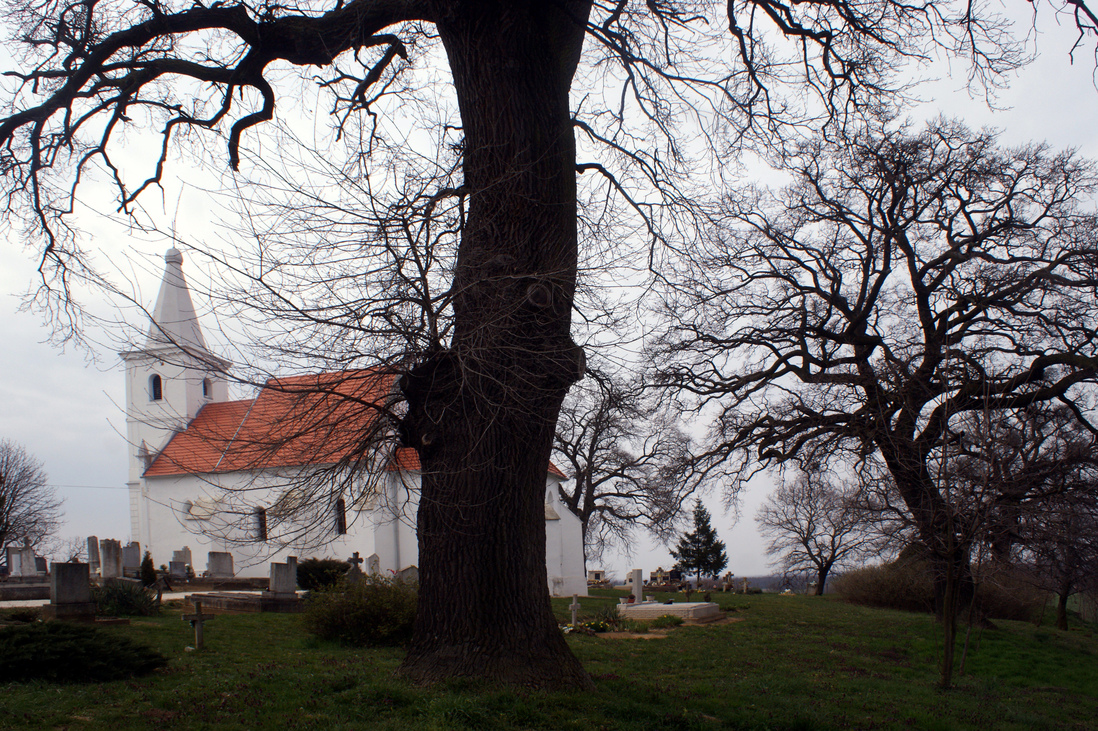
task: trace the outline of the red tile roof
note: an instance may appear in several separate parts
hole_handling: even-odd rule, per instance
[[[173,437],[144,473],[149,477],[188,474],[208,474],[295,466],[330,464],[367,454],[370,436],[382,407],[393,396],[395,375],[368,369],[269,380],[254,400],[210,403],[202,408],[186,429]],[[421,469],[418,453],[413,448],[400,448],[395,451],[388,469],[417,471]],[[551,462],[548,472],[562,479],[568,478]]]
[[[395,375],[370,369],[269,380],[255,400],[206,404],[185,430],[174,436],[145,472],[146,476],[227,472],[302,465],[331,464],[366,453],[371,430],[376,426],[379,412],[392,393]]]

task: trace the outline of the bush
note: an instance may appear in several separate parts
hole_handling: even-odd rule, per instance
[[[0,611],[0,621],[15,623],[26,623],[37,622],[41,617],[41,610],[37,607],[15,607]]]
[[[671,615],[663,615],[658,617],[650,622],[650,627],[654,629],[662,629],[680,626],[684,621],[682,617]]]
[[[410,639],[416,611],[418,587],[416,583],[370,575],[357,582],[342,581],[334,586],[310,592],[304,615],[306,628],[317,637],[353,646],[399,645]]]
[[[1039,622],[1048,599],[1048,593],[1036,587],[1025,580],[1025,576],[1007,567],[999,567],[992,565],[981,572],[976,592],[976,607],[979,615],[991,619],[1000,619]]]
[[[120,636],[106,634],[91,627],[61,622],[50,622],[0,629],[0,683],[4,683],[39,679],[54,682],[102,682],[146,674],[167,664],[167,658],[150,648]]]
[[[141,581],[144,586],[149,587],[157,583],[158,577],[156,569],[150,551],[146,551],[140,565],[139,576]]]
[[[934,609],[932,574],[929,565],[921,559],[905,558],[892,563],[850,571],[835,579],[831,586],[843,600],[856,604],[909,611],[930,612]],[[1046,594],[1016,577],[1009,567],[984,566],[976,580],[975,616],[981,619],[1011,619],[1032,621],[1038,617],[1045,604]],[[967,607],[961,607],[959,616],[964,619]]]
[[[331,558],[321,559],[311,558],[299,562],[297,570],[297,582],[302,589],[312,591],[336,585],[346,574],[350,567],[350,563]]]
[[[932,612],[934,607],[933,588],[930,570],[926,562],[919,559],[905,558],[892,563],[866,567],[849,571],[834,579],[830,585],[835,593],[848,602],[861,605],[918,612]]]
[[[97,605],[97,614],[101,616],[149,616],[158,614],[160,609],[155,592],[145,586],[127,581],[108,580],[105,584],[92,587],[91,593],[92,599]]]

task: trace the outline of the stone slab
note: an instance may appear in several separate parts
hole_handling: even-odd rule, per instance
[[[41,608],[43,619],[47,621],[55,620],[62,621],[96,622],[95,618],[97,606],[95,602],[83,602],[85,603],[53,604],[47,604]]]
[[[276,596],[266,592],[259,594],[251,594],[231,592],[215,592],[187,595],[185,599],[193,605],[195,598],[202,603],[203,611],[212,610],[224,613],[301,613],[304,609],[304,601],[296,595],[292,597]]]
[[[685,620],[702,621],[710,621],[720,618],[721,614],[718,604],[713,602],[692,602],[665,604],[644,602],[637,604],[618,604],[617,608],[620,615],[628,619],[641,620],[651,620],[665,615],[678,616]]]

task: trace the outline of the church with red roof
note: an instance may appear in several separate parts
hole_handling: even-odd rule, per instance
[[[396,445],[393,426],[402,406],[396,373],[376,368],[268,379],[252,398],[229,400],[230,363],[212,353],[205,341],[182,269],[183,255],[173,248],[167,252],[165,272],[144,346],[120,354],[125,364],[131,537],[151,552],[157,565],[188,554],[196,575],[212,570],[224,575],[230,562],[232,576],[267,576],[269,562],[288,558],[368,556],[365,569],[386,573],[406,571],[419,564],[415,527],[420,468],[417,452]],[[551,593],[561,596],[587,593],[580,522],[560,501],[557,486],[567,478],[552,464],[546,479],[547,580]]]

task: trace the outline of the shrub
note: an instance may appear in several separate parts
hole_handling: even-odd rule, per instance
[[[158,576],[150,551],[146,551],[140,565],[139,574],[140,579],[143,585],[147,587],[157,584]]]
[[[416,611],[418,584],[371,575],[358,582],[342,581],[336,585],[311,592],[306,605],[304,617],[307,630],[322,639],[333,640],[347,645],[358,646],[398,645],[408,640],[411,636]]]
[[[120,636],[107,634],[90,627],[60,622],[43,623],[0,629],[0,683],[4,683],[39,679],[54,682],[100,682],[120,679],[148,673],[167,664],[167,658],[150,648]]]
[[[597,607],[592,614],[593,621],[602,622],[612,627],[616,627],[620,625],[622,621],[621,615],[618,612],[616,605],[603,604]]]
[[[41,610],[37,607],[15,607],[0,611],[0,620],[15,623],[29,623],[38,621],[41,617]]]
[[[929,567],[924,561],[912,558],[905,558],[892,563],[851,570],[833,580],[831,587],[843,600],[855,604],[893,609],[922,612],[934,611],[933,588]]]
[[[101,616],[149,616],[158,614],[160,609],[155,592],[144,586],[127,581],[108,580],[105,584],[92,587],[91,595],[97,606],[97,614]]]
[[[658,617],[650,622],[650,627],[654,629],[662,629],[680,626],[684,621],[681,617],[673,615],[663,615]]]
[[[1048,594],[1027,581],[1024,575],[1008,567],[991,565],[984,568],[980,575],[976,593],[976,607],[979,615],[990,619],[1002,619],[1038,622],[1041,617],[1048,599]]]
[[[903,558],[893,563],[850,571],[835,579],[831,586],[841,598],[852,603],[885,608],[924,612],[934,611],[932,576],[928,564],[921,559]],[[1038,618],[1047,598],[1046,594],[1020,578],[1007,566],[984,566],[976,579],[975,616],[980,619],[1010,619],[1032,621]],[[964,619],[968,607],[961,607],[959,616]]]
[[[350,567],[350,563],[330,558],[321,559],[311,558],[299,562],[297,570],[297,582],[302,589],[311,591],[336,585],[346,574]]]

